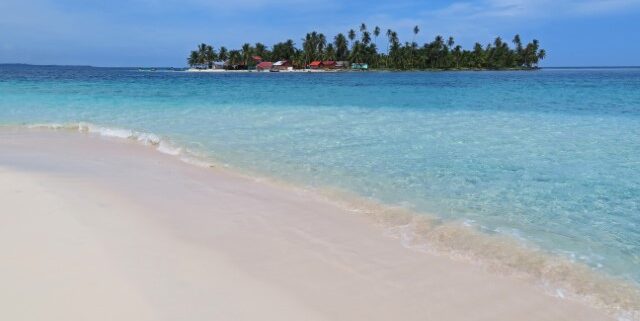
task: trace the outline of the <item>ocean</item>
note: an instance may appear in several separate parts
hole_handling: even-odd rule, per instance
[[[434,216],[445,222],[459,222],[487,234],[505,235],[519,242],[588,266],[607,275],[636,284],[640,283],[640,68],[546,69],[532,71],[305,73],[197,73],[111,68],[0,65],[0,125],[77,125],[106,135],[128,137],[156,144],[161,151],[217,164],[226,164],[235,169],[312,188],[344,190],[364,198]]]

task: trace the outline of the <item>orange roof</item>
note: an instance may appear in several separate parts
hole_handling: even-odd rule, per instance
[[[310,66],[319,66],[323,63],[320,61],[314,61],[310,63]]]
[[[266,69],[271,68],[273,64],[272,62],[262,62],[257,65],[257,68]]]

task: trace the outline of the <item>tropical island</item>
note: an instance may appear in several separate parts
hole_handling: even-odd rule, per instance
[[[328,71],[351,70],[498,70],[512,69],[517,70],[525,70],[538,68],[538,63],[546,57],[546,51],[540,48],[539,42],[535,39],[525,45],[518,34],[512,38],[513,48],[500,37],[484,46],[477,41],[470,51],[456,44],[453,37],[436,36],[434,40],[421,46],[415,40],[420,31],[419,25],[412,29],[414,37],[411,42],[401,42],[396,31],[389,29],[385,32],[386,38],[386,52],[380,52],[378,48],[378,40],[381,36],[381,29],[377,25],[371,32],[363,22],[359,28],[359,32],[351,28],[346,35],[340,32],[330,42],[324,34],[314,31],[306,34],[299,49],[292,39],[274,44],[270,49],[264,44],[259,42],[253,45],[246,43],[239,49],[230,50],[223,46],[217,50],[211,45],[203,43],[191,52],[187,60],[190,70],[199,71],[251,70],[260,71]]]

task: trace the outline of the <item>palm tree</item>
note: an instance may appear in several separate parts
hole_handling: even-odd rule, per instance
[[[215,51],[212,46],[208,45],[207,44],[206,49],[204,55],[206,64],[209,69],[213,68],[213,63],[216,58],[216,54]]]
[[[205,63],[206,65],[206,54],[207,46],[205,43],[201,43],[198,47],[198,64],[204,65]]]
[[[190,67],[192,67],[198,64],[198,52],[194,50],[195,51],[191,51],[190,55],[187,60],[187,61]]]
[[[370,33],[367,31],[365,31],[362,36],[362,42],[366,45],[368,45],[371,41]]]
[[[323,33],[319,33],[316,40],[317,50],[319,55],[323,55],[325,50],[326,44],[326,38],[324,34]]]
[[[485,66],[484,59],[484,50],[481,44],[476,42],[474,46],[473,52],[474,56],[475,64],[474,68],[481,68]]]
[[[257,42],[254,47],[255,48],[254,51],[255,55],[259,56],[264,60],[269,61],[268,52],[265,45],[259,42]]]
[[[286,55],[285,58],[288,59],[292,59],[296,52],[295,44],[292,39],[287,39],[289,40],[285,41],[285,50]]]
[[[376,49],[377,47],[377,41],[379,34],[380,36],[381,29],[377,26],[375,26],[373,33],[374,34]],[[379,56],[376,52],[375,59],[376,57],[376,66],[379,65]]]
[[[351,62],[361,63],[362,61],[363,51],[363,47],[361,43],[359,43],[361,42],[356,40],[353,46],[353,48],[351,52],[350,59]]]
[[[302,44],[302,52],[303,50],[305,56],[305,60],[304,64],[306,65],[310,62],[313,61],[314,52],[313,51],[314,49],[313,40],[315,36],[316,32],[314,30],[314,32],[306,34],[305,38],[302,39],[303,43]]]
[[[537,55],[538,60],[542,60],[546,58],[546,50],[542,49],[540,50],[539,51]],[[538,62],[539,61],[536,61],[536,65]]]
[[[439,68],[443,67],[442,66],[442,56],[444,44],[444,40],[442,36],[438,35],[432,44],[432,46],[435,50],[435,66],[433,67]]]
[[[206,51],[207,44],[203,43],[202,43],[198,45],[198,51],[200,54],[204,53],[205,49]]]
[[[398,68],[398,64],[397,60],[398,52],[400,48],[400,44],[399,39],[397,35],[397,32],[393,31],[392,30],[390,37],[391,46],[389,51],[388,58],[391,59],[394,64],[394,68]]]
[[[364,48],[361,48],[363,59],[362,63],[363,62],[370,64],[371,60],[369,56],[369,45],[371,41],[370,33],[368,31],[364,31],[362,37],[362,47]]]
[[[306,65],[306,54],[301,50],[296,49],[292,58],[293,65],[297,67],[298,68],[304,68]]]
[[[533,65],[538,59],[537,52],[538,54],[539,42],[535,39],[525,47],[522,54],[523,58],[523,66],[528,68],[532,67],[532,63]]]
[[[538,54],[538,57],[540,60],[544,60],[542,59],[546,58],[546,51],[545,49],[541,49]]]
[[[326,44],[326,38],[323,33],[312,32],[307,34],[303,40],[303,50],[309,61],[317,60],[322,58]]]
[[[519,34],[516,34],[513,39],[512,42],[516,45],[516,49],[518,48],[522,48],[522,44],[521,39]]]
[[[371,66],[373,67],[378,68],[379,55],[377,51],[377,47],[375,43],[372,43],[370,44],[364,48],[366,58],[366,62],[370,64],[374,63],[376,64]]]
[[[364,24],[366,23],[361,23],[360,28],[360,32],[365,32],[367,29],[366,25]]]
[[[387,46],[387,56],[385,60],[385,64],[387,68],[389,67],[388,64],[390,50],[390,46],[392,42],[391,40],[393,31],[391,29],[387,29],[386,34],[388,39]]]
[[[456,69],[459,69],[460,67],[460,62],[462,54],[462,47],[459,45],[458,45],[453,49],[452,53],[456,67]]]
[[[349,53],[347,38],[341,33],[335,36],[334,41],[334,42],[336,54],[336,59],[340,61],[343,61],[348,59]]]
[[[291,39],[288,39],[287,41],[275,44],[271,55],[273,59],[281,60],[282,59],[291,61],[295,53],[295,45]]]
[[[336,54],[334,46],[332,43],[329,43],[326,47],[326,49],[323,56],[323,60],[336,60]]]
[[[493,55],[491,55],[490,63],[492,68],[498,68],[502,67],[504,58],[503,45],[503,41],[501,37],[496,37],[493,44],[494,46]]]
[[[228,55],[228,51],[226,47],[222,46],[221,45],[220,50],[218,56],[218,57],[221,61],[225,61],[229,58]]]
[[[241,55],[245,66],[248,68],[249,64],[249,60],[250,60],[253,53],[253,49],[249,43],[244,43],[241,50]]]
[[[232,50],[230,51],[229,52],[229,61],[231,65],[235,67],[240,61],[241,63],[242,56],[239,50]]]
[[[418,25],[415,25],[413,29],[413,33],[414,35],[411,47],[412,47],[411,52],[411,65],[413,68],[414,64],[414,58],[415,48],[417,45],[415,41],[415,39],[418,34],[420,30]]]
[[[375,26],[373,33],[375,38],[375,42],[377,46],[377,39],[380,34],[381,30],[378,26]]]
[[[515,59],[516,63],[518,66],[522,65],[523,61],[523,48],[520,36],[519,34],[516,34],[513,39],[512,41],[515,45],[516,46],[515,51]]]
[[[352,44],[352,48],[353,46],[353,41],[355,40],[356,36],[356,34],[354,30],[352,28],[348,33],[348,37]]]

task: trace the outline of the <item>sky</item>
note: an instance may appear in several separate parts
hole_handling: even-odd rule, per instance
[[[526,43],[535,37],[548,54],[541,66],[640,66],[640,0],[398,0],[386,1],[360,0],[341,1],[335,0],[314,1],[302,0],[235,0],[229,1],[191,0],[0,0],[0,63],[13,63],[112,66],[185,66],[188,53],[203,41],[216,47],[239,48],[244,42],[272,44],[292,38],[298,46],[307,31],[317,30],[332,39],[335,34],[357,28],[363,22],[371,29],[376,26],[397,31],[401,41],[413,41],[412,27],[418,25],[421,30],[415,40],[421,44],[431,40],[437,35],[452,36],[465,48],[470,48],[475,42],[488,43],[498,36],[510,41],[517,32]],[[380,49],[386,50],[386,37],[382,35],[376,40]]]

